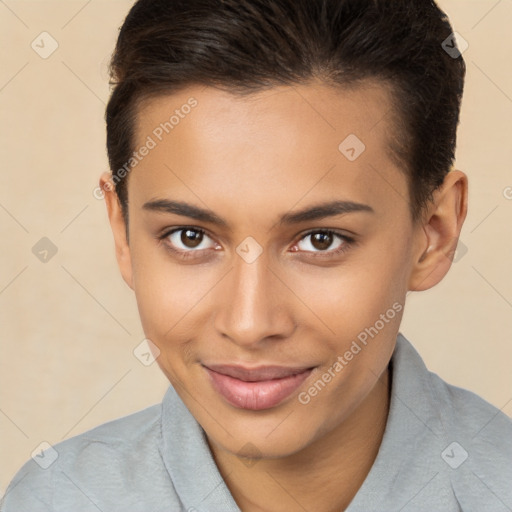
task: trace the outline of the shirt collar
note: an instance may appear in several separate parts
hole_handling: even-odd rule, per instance
[[[163,399],[162,408],[162,433],[160,450],[165,465],[170,475],[176,491],[186,510],[198,512],[202,510],[220,510],[227,512],[240,512],[216,465],[206,440],[204,431],[171,385]]]

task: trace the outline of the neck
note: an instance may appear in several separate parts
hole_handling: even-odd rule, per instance
[[[310,510],[321,512],[330,512],[344,510],[349,505],[371,469],[378,452],[385,429],[389,408],[391,379],[390,370],[386,369],[370,393],[346,420],[334,429],[301,450],[289,456],[277,459],[260,459],[253,465],[244,465],[236,455],[222,449],[209,440],[211,450],[221,473],[236,502],[243,512],[284,512]]]

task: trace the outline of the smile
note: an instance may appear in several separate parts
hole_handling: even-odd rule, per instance
[[[209,376],[213,387],[228,403],[237,408],[251,410],[263,410],[277,406],[294,392],[307,378],[314,368],[264,367],[250,370],[240,367],[224,365],[204,366]]]

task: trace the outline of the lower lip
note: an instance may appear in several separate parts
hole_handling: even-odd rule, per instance
[[[298,374],[283,378],[263,381],[251,382],[244,381],[216,372],[205,367],[205,368],[211,379],[214,389],[225,398],[225,400],[235,407],[243,409],[254,410],[262,410],[271,408],[276,406],[292,394],[307,378],[311,373],[313,369],[310,369]]]

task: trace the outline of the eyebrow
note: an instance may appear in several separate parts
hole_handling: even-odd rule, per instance
[[[344,201],[338,200],[311,206],[295,212],[291,212],[283,214],[276,224],[283,225],[291,225],[314,220],[318,220],[334,216],[355,212],[364,212],[375,213],[374,209],[368,205],[351,201]],[[197,206],[184,202],[165,199],[157,199],[144,203],[143,210],[174,214],[191,218],[200,221],[227,228],[229,225],[227,221],[220,217],[210,210],[201,208]]]

